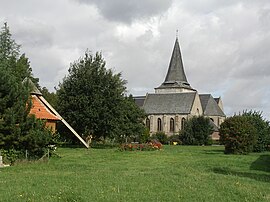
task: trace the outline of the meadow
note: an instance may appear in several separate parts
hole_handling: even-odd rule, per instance
[[[98,149],[70,148],[59,148],[55,151],[60,157],[55,156],[44,162],[21,163],[15,166],[0,168],[0,201],[118,201],[231,201],[270,201],[270,153],[255,153],[247,155],[224,155],[222,146],[165,146],[159,151],[142,151],[122,152],[115,148]]]

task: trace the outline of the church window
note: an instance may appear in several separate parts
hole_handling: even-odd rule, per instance
[[[160,118],[158,118],[157,123],[157,131],[162,131],[162,122]]]
[[[175,130],[175,123],[173,118],[171,118],[170,121],[170,132],[174,132]]]
[[[150,131],[150,119],[148,118],[146,118],[146,126]]]
[[[181,130],[183,130],[185,126],[186,119],[184,118],[182,118],[181,123]]]

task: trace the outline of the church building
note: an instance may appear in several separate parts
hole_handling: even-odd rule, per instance
[[[159,87],[155,88],[155,93],[147,93],[146,96],[141,96],[135,97],[135,101],[140,107],[144,109],[147,116],[145,123],[151,134],[162,132],[169,136],[178,133],[184,126],[185,121],[194,116],[204,116],[209,117],[213,126],[215,131],[212,136],[213,139],[218,139],[218,129],[220,125],[225,119],[225,115],[223,111],[223,106],[221,98],[215,98],[210,94],[199,94],[196,89],[192,88],[187,79],[185,73],[178,38],[176,38],[166,77],[163,83]]]

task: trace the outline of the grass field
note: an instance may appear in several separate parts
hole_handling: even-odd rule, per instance
[[[0,201],[114,201],[219,201],[270,201],[270,153],[243,155],[223,155],[223,147],[214,147],[165,146],[162,151],[126,152],[120,152],[116,148],[108,149],[59,148],[57,152],[62,158],[53,157],[48,162],[30,163],[0,169]]]

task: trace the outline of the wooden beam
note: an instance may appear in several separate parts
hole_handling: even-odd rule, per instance
[[[68,127],[71,132],[83,143],[86,148],[89,148],[89,146],[80,136],[71,126],[67,123],[55,109],[47,102],[45,98],[42,97],[44,96],[38,96],[39,99],[54,113],[62,122],[66,127]]]

